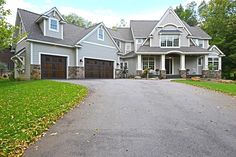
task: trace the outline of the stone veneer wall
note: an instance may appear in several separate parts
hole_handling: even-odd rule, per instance
[[[35,79],[36,80],[41,79],[41,65],[31,64],[30,67],[30,79]]]
[[[186,70],[179,70],[180,77],[182,78],[186,78]]]
[[[209,78],[213,78],[220,79],[222,78],[222,74],[221,70],[217,71],[209,71]]]
[[[166,79],[166,70],[160,70],[160,79]]]
[[[71,79],[84,79],[85,78],[85,74],[84,67],[70,66],[68,68],[68,78]]]

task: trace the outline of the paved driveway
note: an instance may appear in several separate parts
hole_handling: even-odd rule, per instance
[[[150,157],[159,157],[190,157],[236,157],[236,98],[207,90],[187,85],[169,82],[168,80],[157,81],[137,80],[71,80],[67,82],[85,85],[89,87],[91,91],[89,96],[84,103],[66,115],[53,126],[42,139],[28,149],[25,155],[27,157],[68,157],[72,156],[97,157]],[[58,133],[52,137],[51,133]]]

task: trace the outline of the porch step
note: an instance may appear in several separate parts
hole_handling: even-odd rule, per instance
[[[167,80],[168,79],[177,78],[181,78],[180,75],[166,75]]]

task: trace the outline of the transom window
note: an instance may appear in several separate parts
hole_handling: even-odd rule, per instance
[[[161,38],[161,47],[179,47],[179,35],[162,35]]]
[[[50,29],[50,30],[57,31],[58,31],[58,27],[59,23],[57,19],[50,19],[50,27],[49,25]]]
[[[143,70],[150,68],[152,70],[154,70],[154,57],[143,57]]]
[[[208,64],[209,70],[218,70],[218,62],[219,62],[218,58],[208,58]]]
[[[98,39],[100,40],[104,40],[104,30],[101,28],[99,28],[98,31]]]

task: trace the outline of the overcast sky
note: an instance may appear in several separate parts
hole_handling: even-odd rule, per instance
[[[13,24],[15,23],[15,19],[17,7],[38,13],[43,13],[52,8],[53,7],[57,7],[59,11],[63,14],[75,13],[80,16],[84,18],[93,22],[94,23],[103,22],[109,27],[115,26],[119,23],[120,19],[125,19],[128,23],[128,21],[133,19],[140,20],[140,19],[147,20],[158,20],[164,13],[167,8],[171,6],[174,8],[178,5],[181,4],[185,5],[192,0],[6,0],[7,3],[5,7],[11,10],[12,15],[7,18],[9,23]],[[195,0],[198,4],[203,0]]]

